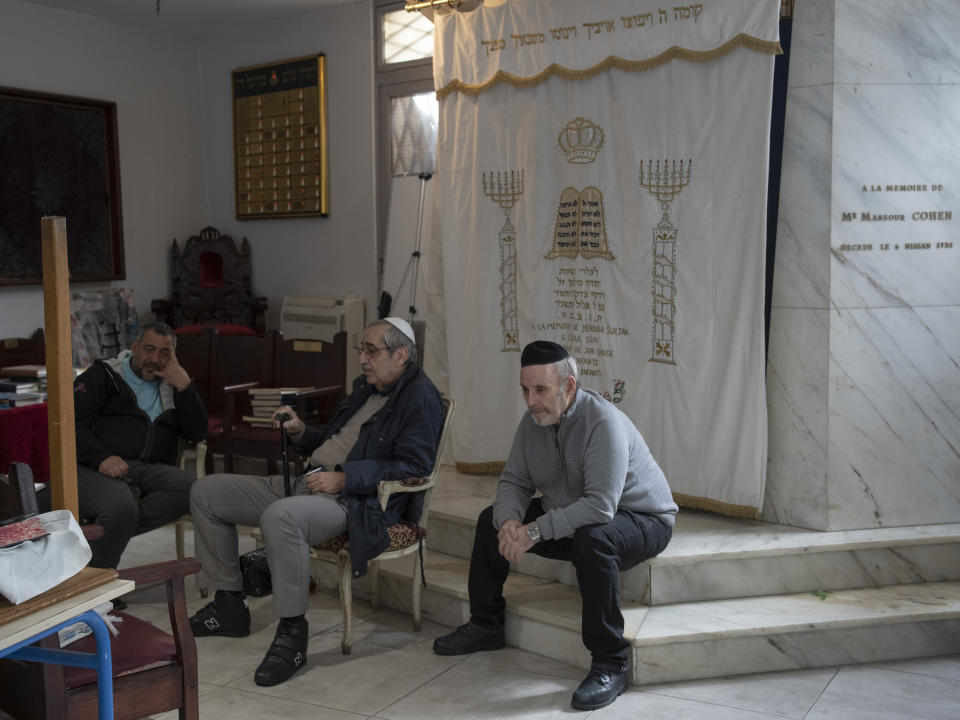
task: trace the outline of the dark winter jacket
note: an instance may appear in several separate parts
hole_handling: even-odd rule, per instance
[[[378,482],[425,476],[432,472],[444,415],[440,393],[416,363],[409,363],[400,378],[384,392],[389,395],[386,404],[361,426],[357,441],[340,468],[346,475],[346,483],[341,495],[347,506],[353,576],[358,577],[365,573],[368,561],[390,546],[386,527],[406,517],[410,493],[397,494],[390,498],[385,512],[381,509],[377,494]],[[309,454],[342,428],[349,418],[359,410],[376,389],[362,375],[354,381],[351,395],[338,406],[330,423],[322,429],[308,427],[297,440],[297,447],[302,453]]]
[[[203,402],[192,383],[180,393],[167,383],[162,383],[160,389],[164,410],[154,421],[138,406],[135,394],[120,374],[120,362],[130,354],[126,351],[113,361],[99,360],[74,381],[74,393],[77,457],[79,464],[96,470],[104,459],[111,456],[172,465],[176,463],[179,437],[195,442],[204,438],[208,431],[208,418]]]

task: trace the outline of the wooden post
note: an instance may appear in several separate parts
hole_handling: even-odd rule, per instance
[[[42,222],[42,255],[46,351],[49,451],[50,455],[51,508],[70,510],[79,522],[78,501],[76,441],[74,415],[72,354],[69,302],[69,281],[66,224],[64,217],[43,217]]]

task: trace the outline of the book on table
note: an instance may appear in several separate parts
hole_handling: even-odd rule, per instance
[[[6,392],[0,392],[0,408],[23,407],[41,403],[45,401],[46,397],[46,393],[28,393]]]
[[[34,364],[24,364],[20,365],[10,366],[0,368],[0,377],[7,378],[29,378],[35,381],[41,378],[45,378],[47,374],[46,365]]]
[[[255,398],[263,396],[271,397],[272,396],[280,397],[286,395],[292,395],[300,392],[315,389],[311,386],[305,386],[303,387],[282,387],[264,388],[260,387],[252,388],[248,391],[251,396]]]
[[[259,416],[243,415],[242,420],[255,427],[262,427],[271,428],[273,423],[272,416]]]
[[[39,391],[39,383],[35,380],[19,378],[10,378],[0,377],[0,392],[17,393],[34,393]]]

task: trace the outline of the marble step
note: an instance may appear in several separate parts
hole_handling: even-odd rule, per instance
[[[824,667],[955,653],[960,641],[960,581],[843,590],[820,594],[800,593],[654,606],[624,602],[625,634],[633,645],[633,683],[639,685],[781,670]],[[587,669],[590,659],[580,640],[580,600],[576,588],[513,572],[505,588],[507,644]],[[453,628],[469,619],[466,579],[467,560],[430,552],[427,563],[428,588],[423,590],[422,606],[424,618]],[[384,564],[381,572],[380,603],[409,613],[411,558]],[[335,573],[331,564],[318,571],[322,587],[335,588]],[[365,578],[354,584],[357,597],[366,597]]]
[[[671,543],[661,555],[621,575],[622,596],[625,600],[655,605],[780,594],[960,580],[960,524],[840,531],[818,531],[681,509]],[[479,493],[461,493],[461,489],[482,489],[489,483],[462,476],[437,488],[431,500],[429,548],[455,557],[470,559],[477,514],[491,502]],[[575,574],[571,564],[544,559],[530,554],[514,565],[514,570],[533,577],[576,586]]]

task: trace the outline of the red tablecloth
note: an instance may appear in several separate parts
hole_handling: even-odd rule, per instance
[[[22,407],[18,407],[0,410],[0,472],[7,473],[10,463],[14,461],[27,463],[31,468],[35,482],[49,483],[49,464],[48,420],[46,402]]]

